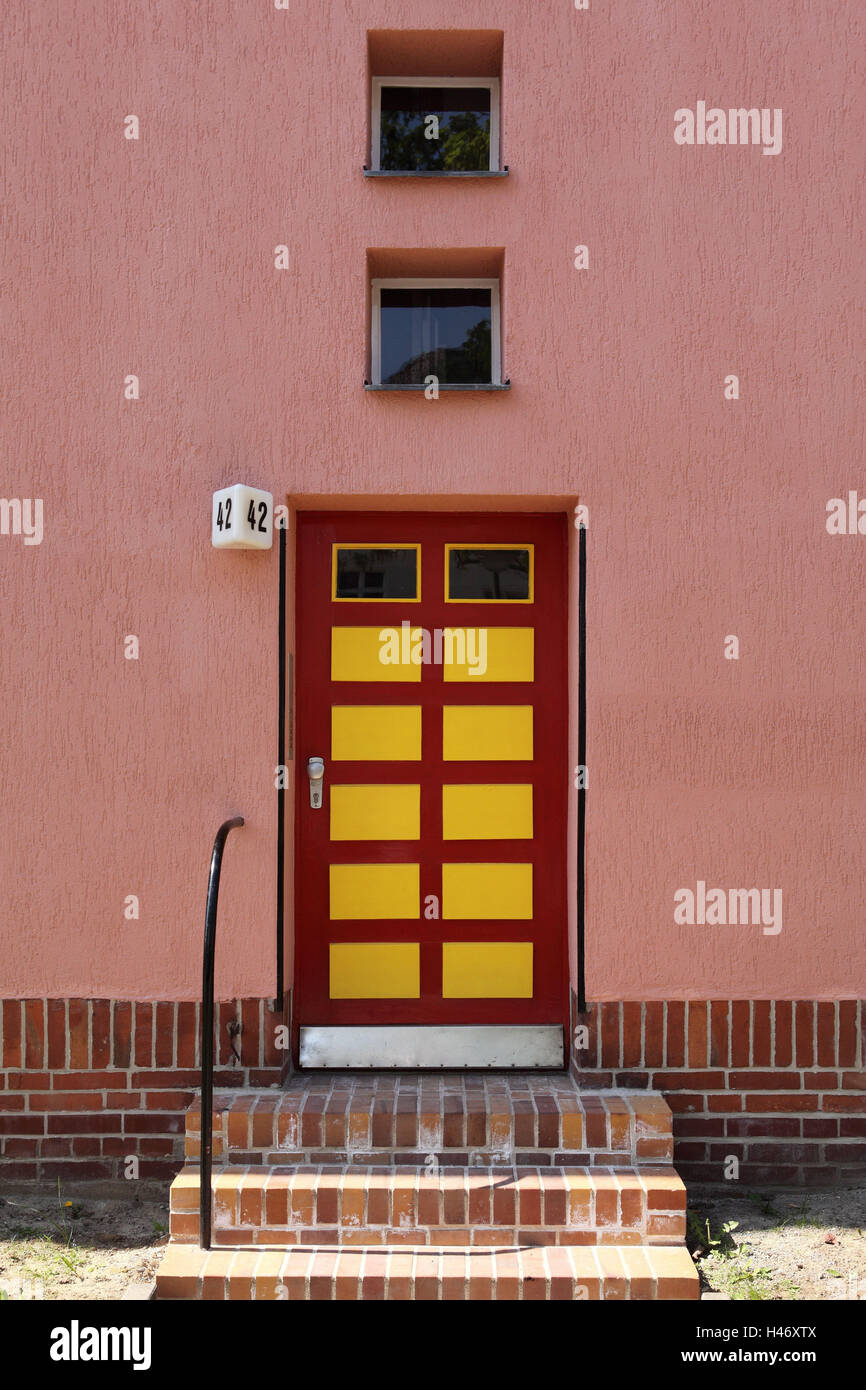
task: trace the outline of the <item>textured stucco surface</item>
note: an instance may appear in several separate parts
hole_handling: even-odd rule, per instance
[[[316,3],[278,12],[268,1],[183,4],[81,0],[36,7],[17,1],[4,14],[2,94],[8,170],[2,496],[45,499],[42,546],[0,535],[4,816],[0,902],[2,994],[191,998],[198,992],[206,867],[215,826],[236,810],[248,818],[227,849],[216,981],[224,996],[269,994],[273,986],[277,556],[215,553],[208,538],[211,490],[243,480],[298,502],[456,506],[462,493],[495,506],[584,502],[590,509],[588,983],[591,998],[844,996],[864,990],[864,537],[828,537],[825,502],[865,483],[855,412],[856,193],[861,179],[863,22],[854,3],[593,0],[586,14],[567,1],[463,0]],[[367,27],[504,29],[502,154],[512,177],[480,183],[367,181]],[[503,248],[504,366],[512,392],[437,402],[364,394],[368,248]],[[676,146],[673,111],[697,102],[783,109],[783,151]],[[696,883],[784,890],[784,931],[674,926],[673,892]],[[140,895],[141,920],[124,922],[123,899]],[[124,661],[122,638],[139,636],[141,660]],[[725,635],[739,635],[741,660],[723,660]],[[575,244],[590,247],[589,271],[572,269]],[[127,374],[140,376],[141,400],[122,399]],[[723,378],[739,375],[741,400],[724,400]],[[274,246],[290,246],[290,270],[274,270]],[[122,138],[128,113],[142,122],[139,141]]]

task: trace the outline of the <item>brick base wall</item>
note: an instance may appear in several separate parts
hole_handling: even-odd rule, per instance
[[[573,1022],[588,1027],[588,1047],[573,1054],[572,1069],[584,1087],[647,1087],[663,1093],[674,1113],[675,1165],[685,1181],[723,1181],[732,1156],[738,1160],[740,1179],[753,1184],[842,1184],[866,1177],[866,1048],[863,1041],[866,1005],[863,1001],[715,1001],[620,1002],[591,1005],[587,1014],[579,1017],[574,1000]]]
[[[188,1002],[140,1002],[95,999],[3,1000],[0,1033],[0,1179],[121,1178],[130,1172],[129,1158],[136,1159],[138,1177],[171,1179],[182,1165],[185,1113],[200,1082],[199,1004]],[[287,1054],[278,1050],[276,1029],[288,1019],[270,1009],[268,1000],[252,998],[220,1003],[215,1010],[215,1084],[222,1087],[278,1085]]]
[[[573,1020],[588,1027],[587,1047],[573,1057],[573,1071],[585,1088],[648,1088],[664,1094],[674,1112],[675,1164],[685,1180],[722,1181],[733,1157],[739,1161],[739,1178],[753,1184],[844,1183],[866,1178],[866,1002],[849,1000],[827,1003],[776,1001],[621,1002],[592,1005],[585,1017]],[[136,1159],[140,1178],[171,1178],[182,1164],[184,1115],[199,1083],[199,1006],[194,1003],[73,1000],[3,1000],[0,1022],[0,1179],[117,1178],[125,1176],[130,1158]],[[221,1087],[278,1085],[289,1056],[277,1047],[277,1028],[288,1022],[287,1013],[274,1013],[264,999],[243,999],[218,1005],[215,1034],[216,1084]]]

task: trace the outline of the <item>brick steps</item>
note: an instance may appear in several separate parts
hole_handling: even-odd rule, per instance
[[[622,1166],[673,1161],[672,1115],[663,1097],[644,1091],[580,1092],[569,1076],[536,1074],[428,1076],[371,1073],[334,1077],[306,1074],[293,1078],[285,1090],[216,1092],[214,1102],[214,1158],[237,1164],[334,1163],[423,1164],[432,1154],[439,1163],[484,1164]],[[197,1160],[200,1152],[200,1111],[196,1102],[187,1114],[186,1157]]]
[[[159,1299],[274,1300],[418,1300],[545,1301],[699,1299],[699,1276],[684,1246],[566,1246],[519,1249],[412,1248],[256,1250],[248,1249],[202,1251],[198,1246],[174,1244],[168,1248],[157,1277]]]
[[[699,1295],[698,1274],[685,1248],[686,1193],[673,1167],[672,1111],[663,1098],[647,1091],[581,1091],[566,1073],[303,1073],[292,1077],[285,1088],[215,1093],[212,1251],[198,1247],[200,1107],[195,1101],[186,1118],[187,1167],[176,1177],[171,1193],[171,1241],[156,1279],[159,1298],[462,1300],[696,1299]]]
[[[686,1197],[684,1185],[669,1166],[628,1169],[565,1167],[527,1168],[451,1166],[443,1168],[303,1165],[295,1167],[222,1167],[214,1178],[213,1241],[215,1245],[379,1244],[458,1245],[668,1244],[685,1239]],[[198,1240],[199,1177],[197,1168],[186,1168],[174,1182],[171,1193],[171,1240],[193,1242]]]

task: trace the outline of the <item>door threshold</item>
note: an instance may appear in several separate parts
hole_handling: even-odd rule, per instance
[[[563,1026],[556,1025],[459,1025],[309,1026],[300,1028],[300,1068],[343,1069],[396,1069],[529,1068],[562,1069],[565,1064]]]

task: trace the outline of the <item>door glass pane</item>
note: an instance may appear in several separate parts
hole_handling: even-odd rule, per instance
[[[443,383],[489,383],[492,379],[491,335],[492,331],[492,293],[490,288],[383,288],[381,292],[381,380],[383,384],[423,384],[426,376],[433,374]]]
[[[413,600],[418,598],[418,547],[358,548],[336,546],[334,597],[338,599],[406,599]]]
[[[491,92],[489,87],[382,87],[381,98],[380,169],[411,172],[428,171],[477,171],[489,169],[490,139]]]
[[[531,581],[531,553],[527,548],[477,549],[448,546],[448,600],[504,601],[528,601],[532,598]]]

